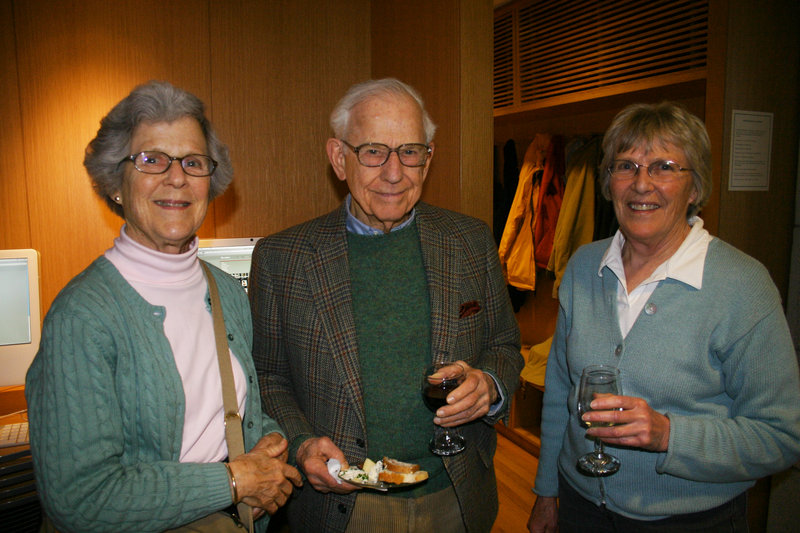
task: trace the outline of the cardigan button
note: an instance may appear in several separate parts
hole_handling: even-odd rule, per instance
[[[646,304],[645,309],[645,313],[648,315],[654,315],[657,310],[657,305],[651,302]]]
[[[357,446],[361,447],[359,448],[364,448],[365,446],[365,442],[363,439],[359,438],[357,438],[356,441]]]
[[[344,514],[345,513],[347,512],[347,508],[345,504],[341,503],[339,503],[337,509],[338,507],[339,512]]]
[[[254,425],[252,421],[250,421],[247,426],[249,427],[247,428],[253,428],[253,424]]]
[[[619,356],[622,354],[623,348],[621,344],[619,345],[617,345],[614,352],[615,356]]]
[[[232,333],[228,333],[228,339],[229,341],[233,341],[234,339],[234,335]]]

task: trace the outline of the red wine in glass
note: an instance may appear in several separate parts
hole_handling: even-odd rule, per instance
[[[423,400],[428,409],[434,413],[440,408],[447,405],[447,396],[459,386],[464,378],[464,368],[453,363],[436,363],[425,369],[421,387]],[[447,456],[456,454],[464,450],[466,439],[444,427],[429,442],[429,448],[434,454]]]
[[[458,381],[452,380],[442,380],[437,383],[427,383],[424,388],[423,393],[423,400],[430,411],[435,412],[440,408],[447,404],[446,399],[449,393],[456,389],[459,385]]]

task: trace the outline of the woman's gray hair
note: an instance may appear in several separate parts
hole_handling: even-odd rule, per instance
[[[232,181],[233,171],[227,146],[218,139],[210,122],[206,116],[203,102],[193,94],[162,81],[151,81],[133,89],[130,94],[113,107],[109,113],[102,119],[96,136],[87,146],[84,159],[84,165],[92,181],[93,188],[114,213],[124,218],[123,208],[111,199],[111,195],[122,189],[125,167],[119,163],[130,155],[132,137],[137,127],[143,123],[170,122],[187,117],[194,118],[200,125],[206,141],[209,156],[219,164],[210,178],[209,201],[222,194]]]
[[[625,108],[617,114],[606,132],[602,142],[603,158],[599,174],[602,195],[610,201],[610,174],[608,169],[611,163],[619,154],[638,147],[650,150],[657,146],[663,149],[668,143],[682,150],[687,158],[686,165],[692,169],[693,183],[697,194],[695,201],[688,207],[687,220],[697,214],[707,202],[711,193],[711,155],[710,142],[704,123],[697,117],[680,105],[670,102],[664,102],[657,104],[634,104]]]
[[[330,125],[336,137],[343,140],[348,132],[349,121],[353,108],[372,97],[390,95],[409,97],[416,101],[421,110],[426,144],[432,141],[436,130],[436,126],[425,109],[422,98],[414,88],[394,78],[386,78],[375,80],[369,80],[352,86],[336,105],[330,116]]]

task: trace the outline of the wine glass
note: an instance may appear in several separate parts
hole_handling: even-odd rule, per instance
[[[591,401],[599,395],[606,394],[612,394],[617,395],[621,393],[619,382],[619,369],[608,365],[595,365],[584,368],[581,378],[577,404],[579,417],[592,410],[590,406]],[[594,437],[594,451],[583,456],[578,459],[578,466],[585,472],[597,476],[602,476],[614,474],[619,470],[620,462],[617,458],[604,452],[602,440]],[[591,425],[608,427],[614,424],[607,422],[588,422],[581,420],[582,424],[589,428]]]
[[[424,403],[434,413],[441,407],[447,405],[446,399],[449,393],[456,389],[463,382],[465,375],[463,367],[454,363],[438,362],[427,367],[423,376],[421,390]],[[457,454],[464,450],[466,442],[462,436],[452,432],[447,427],[442,427],[429,442],[429,450],[436,455],[448,456]],[[446,373],[439,372],[448,366]]]

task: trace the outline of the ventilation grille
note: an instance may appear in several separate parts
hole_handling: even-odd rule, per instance
[[[494,108],[498,110],[529,105],[547,99],[654,77],[706,69],[708,22],[708,0],[686,0],[682,1],[646,0],[609,1],[605,0],[521,0],[496,10],[494,24]]]

